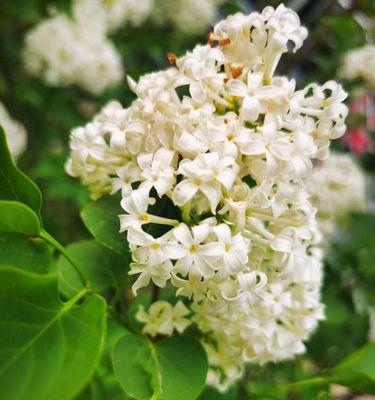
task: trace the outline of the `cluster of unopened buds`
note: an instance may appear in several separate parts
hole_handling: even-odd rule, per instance
[[[223,391],[241,376],[246,363],[260,363],[285,359],[304,351],[304,342],[323,317],[323,307],[319,300],[322,275],[321,251],[318,246],[320,236],[316,222],[316,209],[310,204],[305,182],[313,167],[312,159],[328,158],[330,141],[344,135],[347,109],[342,103],[346,96],[340,85],[330,80],[323,85],[313,84],[296,91],[296,82],[274,74],[281,56],[291,48],[296,52],[308,35],[294,12],[281,5],[276,9],[267,6],[262,13],[236,14],[218,23],[210,34],[208,45],[198,45],[181,58],[170,54],[168,59],[176,64],[167,70],[142,76],[137,83],[129,78],[129,85],[138,97],[128,109],[117,102],[110,103],[88,125],[72,130],[70,146],[72,151],[66,170],[90,188],[93,198],[121,192],[123,213],[120,217],[120,232],[126,232],[133,260],[129,274],[136,276],[133,292],[149,285],[175,287],[176,295],[190,310],[190,315],[180,306],[152,305],[149,313],[143,309],[138,313],[139,320],[145,323],[144,332],[150,334],[171,334],[173,329],[182,332],[188,319],[200,329],[210,364],[208,382]]]

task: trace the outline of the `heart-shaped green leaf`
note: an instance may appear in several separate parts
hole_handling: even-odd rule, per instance
[[[0,200],[11,200],[20,202],[31,208],[37,215],[40,219],[40,212],[42,203],[42,199],[40,191],[36,185],[24,174],[16,167],[10,154],[3,129],[0,126]]]
[[[21,233],[28,235],[39,235],[41,228],[39,219],[35,212],[31,209],[25,205],[19,202],[15,201],[10,201],[0,200],[0,231],[12,232],[16,232]]]
[[[51,262],[51,252],[50,248],[44,240],[36,237],[26,236],[20,233],[8,232],[0,232],[0,264],[4,264],[37,273],[47,273]]]
[[[96,292],[103,292],[109,289],[121,290],[123,288],[128,269],[128,262],[127,258],[111,251],[94,240],[89,240],[71,244],[67,249],[67,253],[79,268],[87,277],[92,290]],[[61,256],[58,263],[59,289],[69,298],[83,289],[82,283],[77,273],[66,258]]]
[[[128,395],[138,400],[160,399],[165,400],[195,400],[204,388],[208,366],[205,352],[200,343],[191,337],[183,336],[177,336],[165,339],[158,342],[152,342],[146,338],[135,334],[127,334],[118,341],[113,350],[113,363],[115,373],[120,383]]]
[[[60,400],[70,399],[75,396],[90,378],[100,357],[104,341],[106,321],[105,316],[105,300],[97,295],[91,296],[81,304],[79,302],[87,292],[86,288],[67,303],[60,302],[57,289],[57,277],[53,275],[40,275],[9,267],[0,267],[0,388],[0,398],[16,400],[45,400],[49,399]]]
[[[123,212],[120,207],[120,202],[117,197],[107,196],[85,206],[81,213],[82,220],[89,231],[99,242],[113,251],[130,258],[129,251],[125,235],[120,235],[119,231],[120,227],[118,215],[122,214]]]

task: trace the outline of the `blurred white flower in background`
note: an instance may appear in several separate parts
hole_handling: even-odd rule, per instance
[[[136,276],[133,294],[152,283],[159,287],[173,285],[178,296],[184,296],[191,309],[190,320],[201,330],[210,365],[208,383],[224,391],[242,374],[246,364],[282,360],[304,352],[304,343],[323,317],[323,306],[320,302],[320,289],[322,281],[322,253],[314,206],[310,202],[305,181],[313,168],[313,159],[328,159],[330,141],[344,135],[347,109],[343,102],[346,94],[338,83],[330,81],[322,85],[313,84],[296,91],[296,81],[275,75],[276,66],[283,54],[301,47],[307,34],[296,13],[282,5],[275,9],[267,6],[262,13],[236,14],[218,23],[209,36],[208,45],[199,45],[181,57],[170,54],[170,59],[176,65],[166,70],[145,75],[136,82],[129,78],[129,85],[138,98],[126,109],[117,102],[110,103],[87,125],[73,130],[71,136],[71,156],[67,163],[67,172],[89,187],[95,199],[107,193],[121,192],[121,205],[125,212],[120,218],[119,230],[126,232],[133,259],[129,273]],[[143,330],[151,335],[172,333],[174,329],[183,330],[184,309],[174,317],[182,324],[173,325],[172,307],[159,302],[153,304],[148,312],[141,310],[137,318],[145,323]],[[182,95],[178,88],[185,88],[186,95]]]
[[[151,17],[157,24],[170,25],[186,34],[198,34],[203,32],[218,18],[218,6],[226,0],[162,0],[158,1],[150,0],[73,0],[71,17],[58,13],[37,25],[26,35],[23,56],[26,70],[32,75],[44,79],[47,84],[54,86],[76,85],[95,95],[99,95],[109,87],[117,85],[122,79],[124,73],[120,54],[106,37],[127,24],[138,27]]]
[[[366,206],[366,178],[364,173],[349,154],[332,153],[328,159],[316,167],[306,181],[306,187],[311,197],[312,204],[318,209],[317,218],[320,230],[325,235],[331,235],[339,228],[340,224],[348,213],[363,211]]]
[[[218,18],[218,6],[227,0],[158,0],[155,5],[152,17],[154,21],[161,25],[172,25],[175,29],[180,31],[185,34],[198,34],[208,30],[210,24],[214,23]]]
[[[340,73],[342,77],[352,81],[357,79],[362,81],[370,87],[370,88],[375,89],[375,45],[370,45],[370,44],[363,47],[348,51],[345,55],[343,59],[341,68]]]
[[[26,148],[27,140],[27,133],[23,125],[19,122],[11,118],[8,112],[2,103],[0,103],[0,125],[4,130],[8,145],[11,153],[16,160]]]
[[[88,27],[95,26],[95,30],[98,29],[107,33],[112,33],[123,26],[127,24],[134,26],[141,26],[151,14],[156,3],[154,0],[73,0],[73,11],[76,21],[81,25]]]
[[[87,29],[87,25],[81,25],[63,15],[58,14],[44,21],[32,29],[28,34],[25,40],[25,46],[23,56],[26,70],[33,76],[42,77],[49,85],[56,86],[77,85],[95,95],[102,93],[106,88],[118,84],[123,77],[123,68],[120,56],[113,44],[100,33],[100,28]]]

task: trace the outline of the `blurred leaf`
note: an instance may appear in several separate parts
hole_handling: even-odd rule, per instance
[[[138,400],[144,400],[158,398],[165,400],[192,400],[196,399],[204,387],[207,371],[207,360],[205,352],[199,342],[187,336],[176,336],[156,342],[152,342],[144,337],[129,333],[119,340],[113,350],[113,363],[115,373],[121,385],[128,394]]]
[[[326,283],[327,287],[324,291],[322,301],[325,306],[326,319],[320,323],[317,330],[306,344],[310,355],[316,363],[325,368],[331,368],[337,364],[343,358],[364,344],[367,340],[368,324],[366,316],[356,313],[349,294],[345,292],[342,288],[338,287],[336,280],[341,279],[334,276],[332,271],[328,271],[327,276],[331,281]],[[349,330],[350,334],[346,334]],[[340,340],[336,340],[339,336]]]
[[[66,248],[68,254],[83,273],[87,276],[91,289],[95,292],[101,293],[109,289],[119,290],[123,290],[128,268],[128,261],[125,257],[113,252],[100,244],[93,239],[72,244]],[[82,283],[76,271],[72,267],[69,261],[63,256],[61,256],[58,263],[59,288],[61,292],[68,297],[71,297],[83,289]]]
[[[325,376],[320,376],[294,383],[287,387],[294,387],[314,385],[323,385],[331,383],[336,383],[345,386],[347,386],[357,391],[371,394],[375,394],[375,341],[366,345],[349,356],[335,367],[332,371]]]
[[[67,159],[66,150],[60,142],[55,143],[51,152],[44,155],[34,171],[33,175],[36,179],[41,180],[41,188],[46,199],[66,200],[70,201],[75,205],[80,208],[89,202],[89,194],[87,188],[80,184],[79,180],[69,177],[65,170],[64,166]]]
[[[34,237],[28,237],[22,234],[11,232],[0,232],[0,264],[4,264],[15,267],[28,270],[28,271],[36,273],[47,273],[51,262],[51,250],[44,240]]]
[[[352,388],[352,389],[368,393],[375,394],[375,342],[368,343],[368,344],[349,356],[334,368],[330,375],[329,379],[334,382]]]
[[[19,202],[15,201],[8,201],[0,200],[0,213],[1,217],[0,222],[0,231],[12,232],[16,232],[21,233],[28,235],[38,235],[41,229],[40,222],[38,216],[30,208]]]
[[[107,196],[85,206],[81,213],[81,216],[85,225],[90,232],[100,243],[119,254],[129,257],[129,250],[125,235],[120,235],[119,231],[120,227],[118,215],[122,214],[123,212],[120,207],[120,202],[117,197]]]
[[[231,387],[230,389],[223,393],[219,393],[216,389],[210,387],[206,388],[199,398],[199,400],[237,400],[239,399],[238,386]]]
[[[26,398],[30,400],[54,399],[58,400],[71,399],[89,380],[99,360],[105,333],[105,302],[100,296],[94,295],[79,305],[77,303],[87,291],[83,291],[68,302],[62,303],[59,298],[57,288],[57,277],[53,275],[39,275],[9,267],[0,267],[0,307],[2,311],[0,318],[0,398],[4,399],[21,400]]]
[[[355,214],[351,215],[350,222],[350,240],[345,244],[351,249],[355,250],[366,247],[371,248],[375,248],[375,213],[363,213],[361,214]]]
[[[42,201],[41,194],[37,186],[15,166],[7,146],[6,139],[3,129],[0,126],[0,199],[5,200],[13,200],[21,202],[28,206],[40,217],[40,213]]]

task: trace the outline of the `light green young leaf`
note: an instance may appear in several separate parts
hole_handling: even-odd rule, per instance
[[[28,235],[39,235],[41,228],[39,219],[35,212],[31,209],[25,205],[21,203],[16,201],[12,201],[0,200],[0,231],[12,232],[16,232],[21,233]]]
[[[135,334],[128,334],[119,340],[113,350],[113,363],[115,373],[120,383],[128,395],[138,400],[160,399],[165,400],[195,400],[204,388],[208,366],[205,352],[199,342],[192,338],[185,336],[177,336],[165,339],[158,342],[152,342],[146,338]]]
[[[123,212],[120,207],[120,202],[117,197],[107,196],[93,202],[84,207],[81,213],[82,220],[89,231],[100,243],[115,252],[130,258],[129,251],[125,235],[120,235],[119,231],[120,227],[118,215],[122,214]]]
[[[106,323],[104,299],[97,295],[92,296],[80,304],[79,302],[87,292],[86,288],[68,302],[62,303],[59,298],[57,288],[57,277],[53,275],[40,275],[10,267],[2,266],[0,270],[0,391],[0,399],[27,400],[68,400],[75,396],[90,378],[99,360],[104,341]]]
[[[51,262],[51,252],[50,248],[45,241],[39,238],[27,236],[19,233],[9,232],[0,232],[0,264],[4,264],[37,273],[47,273]]]
[[[6,138],[3,130],[0,125],[0,200],[11,200],[20,202],[31,208],[37,215],[40,219],[40,212],[42,203],[42,199],[40,191],[36,185],[24,174],[16,167],[11,156],[7,145]]]
[[[71,245],[66,248],[67,252],[70,257],[78,267],[87,277],[92,290],[99,293],[103,292],[109,289],[122,290],[127,275],[128,265],[128,261],[125,257],[113,252],[100,244],[95,240],[86,240]],[[63,256],[61,256],[58,263],[59,287],[61,292],[69,298],[83,289],[82,283],[77,273],[72,267],[69,261]]]

